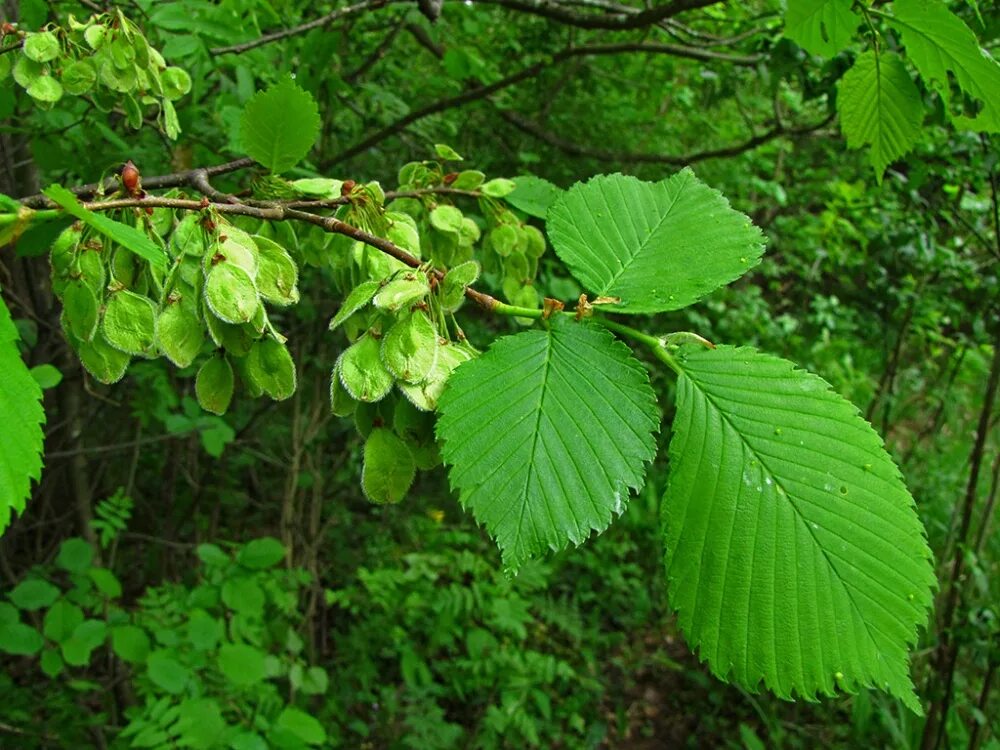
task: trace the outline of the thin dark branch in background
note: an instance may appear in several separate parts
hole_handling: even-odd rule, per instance
[[[545,0],[476,0],[481,3],[498,5],[507,8],[540,16],[559,23],[587,29],[622,30],[637,29],[652,26],[687,11],[718,4],[724,0],[676,0],[642,10],[636,9],[632,12],[605,12],[598,14],[579,13],[567,10],[562,3]]]
[[[382,40],[372,52],[362,62],[358,67],[344,76],[344,81],[349,84],[353,84],[382,59],[385,57],[399,33],[406,26],[401,23],[397,23]]]
[[[732,157],[753,149],[775,139],[786,136],[800,136],[813,133],[821,129],[831,122],[834,116],[830,115],[822,121],[813,125],[797,128],[773,127],[763,133],[738,144],[730,146],[699,151],[684,155],[677,155],[607,150],[589,147],[559,136],[520,114],[511,110],[499,110],[500,116],[512,125],[526,133],[560,150],[573,155],[595,158],[603,161],[621,163],[658,163],[682,166],[710,159]]]
[[[983,461],[993,408],[1000,382],[1000,324],[997,324],[993,345],[994,352],[969,462],[970,470],[962,505],[958,531],[955,539],[949,574],[942,590],[943,600],[939,625],[939,640],[935,650],[931,677],[935,682],[935,692],[928,709],[921,742],[921,750],[930,750],[940,747],[952,700],[959,647],[953,631],[963,597],[963,586],[967,547],[977,496],[978,483]]]
[[[353,5],[337,9],[321,17],[302,24],[277,31],[243,43],[222,47],[217,47],[210,50],[211,55],[232,54],[240,54],[255,48],[318,28],[322,27],[342,18],[364,11],[375,10],[397,0],[365,0]]]
[[[405,129],[418,120],[475,101],[484,99],[499,91],[536,76],[548,67],[572,58],[630,53],[661,54],[699,60],[710,60],[744,66],[751,66],[757,64],[758,58],[732,55],[680,45],[655,43],[616,43],[567,48],[555,54],[549,59],[537,62],[490,84],[470,88],[460,94],[440,99],[413,111],[384,127],[332,157],[323,164],[323,168],[329,168],[363,152]]]

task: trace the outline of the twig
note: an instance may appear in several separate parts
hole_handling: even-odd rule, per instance
[[[515,127],[564,152],[580,156],[595,158],[604,161],[626,163],[660,163],[680,166],[692,164],[710,159],[732,157],[753,149],[775,139],[786,136],[802,136],[818,131],[831,122],[835,115],[830,115],[822,121],[815,124],[799,128],[788,128],[776,125],[760,135],[754,136],[741,143],[715,149],[702,150],[683,155],[674,155],[653,153],[612,151],[588,147],[571,140],[562,138],[547,130],[539,124],[514,111],[500,109],[499,113],[501,117]]]
[[[195,181],[252,167],[255,163],[253,159],[243,158],[213,166],[197,168],[160,176],[143,177],[143,186],[148,189],[153,189],[188,186],[197,189]],[[101,191],[115,190],[118,184],[116,177],[110,177],[102,183],[91,183],[71,188],[71,192],[80,197],[90,197]],[[46,207],[55,205],[41,193],[21,199],[21,203],[31,208]]]
[[[478,100],[484,99],[499,91],[536,76],[548,67],[573,58],[630,53],[662,54],[700,60],[727,62],[737,65],[750,66],[756,65],[760,58],[733,55],[681,45],[661,43],[616,43],[566,48],[546,59],[535,63],[490,84],[469,88],[460,94],[440,99],[413,111],[377,131],[366,138],[327,160],[322,166],[326,168],[344,161],[363,152],[405,129],[418,120]]]
[[[567,11],[558,3],[547,0],[479,0],[479,2],[498,5],[519,11],[541,16],[563,24],[589,29],[623,30],[636,29],[654,25],[687,11],[718,4],[721,0],[677,0],[636,12],[606,12],[599,14],[584,14]]]
[[[265,35],[253,40],[238,44],[210,49],[211,55],[232,54],[240,54],[255,48],[327,25],[337,20],[362,11],[378,9],[392,2],[398,2],[402,0],[362,0],[364,1],[346,7],[337,9],[323,16],[308,22]]]

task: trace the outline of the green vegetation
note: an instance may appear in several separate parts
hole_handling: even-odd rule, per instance
[[[0,32],[0,569],[1,743],[19,747],[178,748],[864,747],[999,748],[1000,546],[993,522],[1000,484],[1000,108],[1000,14],[971,0],[665,2],[365,0],[352,5],[244,0],[56,4],[9,2]]]

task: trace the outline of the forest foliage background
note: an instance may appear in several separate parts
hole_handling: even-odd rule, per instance
[[[992,521],[1000,483],[1000,410],[996,409],[1000,254],[998,122],[980,127],[1000,96],[990,77],[978,103],[955,76],[936,87],[912,76],[915,103],[872,150],[845,123],[838,94],[852,65],[875,49],[905,73],[914,63],[877,15],[893,5],[866,3],[845,32],[833,2],[816,3],[831,20],[818,37],[795,29],[797,3],[678,0],[648,7],[595,0],[497,0],[441,3],[365,0],[350,6],[279,0],[52,2],[6,0],[3,18],[31,30],[120,9],[191,83],[171,107],[137,113],[82,95],[48,103],[6,77],[0,85],[0,192],[20,200],[53,183],[71,186],[100,181],[130,159],[147,180],[245,157],[240,115],[255,93],[292,76],[318,103],[320,137],[289,177],[372,181],[395,190],[404,164],[447,157],[437,143],[466,158],[447,168],[481,170],[490,178],[535,175],[564,188],[598,173],[620,172],[656,182],[688,165],[764,231],[768,248],[759,267],[695,307],[649,317],[650,331],[692,330],[711,341],[759,346],[819,374],[873,423],[901,468],[928,533],[944,600],[954,594],[954,612],[936,609],[913,655],[913,677],[934,726],[880,692],[792,703],[717,681],[682,642],[665,595],[659,511],[667,470],[664,450],[620,520],[598,537],[505,575],[495,545],[454,500],[443,470],[423,471],[401,505],[371,505],[359,487],[364,426],[330,414],[329,370],[344,344],[326,328],[343,300],[323,268],[299,277],[300,303],[279,314],[297,369],[298,389],[284,402],[238,395],[224,417],[207,413],[195,398],[195,368],[137,361],[119,384],[104,387],[85,372],[61,332],[42,240],[18,244],[0,254],[0,283],[29,366],[45,366],[45,469],[22,513],[0,539],[1,623],[25,615],[40,643],[7,647],[0,676],[0,747],[212,747],[224,720],[249,727],[229,738],[230,747],[492,748],[497,747],[999,747],[1000,538]],[[946,4],[996,57],[1000,20],[995,4],[971,0]],[[575,301],[582,289],[548,257],[539,264],[538,284],[550,298]],[[471,312],[465,333],[478,346],[520,327],[518,321]],[[212,176],[211,190],[237,193],[250,187],[247,169]],[[281,242],[297,247],[309,240],[282,226]],[[673,381],[652,369],[656,391],[672,393]]]

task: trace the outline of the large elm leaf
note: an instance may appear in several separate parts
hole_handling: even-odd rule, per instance
[[[276,173],[285,172],[293,167],[308,154],[319,134],[320,122],[317,105],[312,96],[300,87],[291,78],[287,77],[266,90],[257,93],[248,101],[243,110],[240,122],[240,135],[244,150],[251,158]]]
[[[480,357],[459,366],[451,376],[440,401],[437,435],[443,442],[442,457],[450,466],[450,484],[459,491],[462,503],[497,541],[506,566],[513,571],[531,557],[585,541],[592,531],[602,532],[624,508],[630,491],[642,486],[645,464],[653,459],[658,416],[654,395],[645,372],[626,347],[603,328],[558,317],[547,330],[533,330],[499,339]]]
[[[764,237],[747,216],[731,208],[724,195],[701,182],[688,167],[669,178],[653,184],[619,174],[599,176],[571,188],[548,209],[546,225],[553,247],[588,293],[621,299],[607,308],[626,313],[647,313],[674,310],[688,306],[715,289],[734,280],[758,263],[764,248]]]
[[[921,712],[908,672],[908,649],[926,619],[934,582],[931,555],[912,499],[877,434],[851,404],[832,391],[823,379],[795,368],[791,362],[746,348],[723,347],[713,350],[684,347],[678,355],[680,373],[670,458],[671,472],[662,507],[669,597],[684,634],[715,673],[755,691],[761,684],[785,699],[877,687],[897,696],[914,711]]]
[[[957,127],[986,132],[1000,132],[1000,63],[981,47],[973,31],[940,0],[895,0],[892,5],[893,14],[889,19],[890,25],[898,31],[910,61],[914,64],[925,82],[940,93],[953,122]],[[955,83],[971,106],[967,106],[961,101],[952,101],[951,84]]]
[[[786,11],[784,35],[812,54],[828,57],[835,55],[847,46],[852,40],[862,18],[852,12],[852,0],[789,0]]]
[[[45,416],[41,402],[43,392],[20,355],[17,344],[19,335],[4,301],[0,298],[0,413],[3,417],[2,439],[0,439],[0,533],[4,530],[10,521],[11,511],[23,512],[26,498],[30,495],[31,480],[39,480],[42,466],[43,430]]]
[[[869,160],[880,183],[886,166],[909,151],[920,136],[923,116],[923,105],[921,97],[901,58],[893,53],[878,55],[874,52],[867,52],[859,56],[838,84],[837,106],[842,128],[850,148],[857,148],[870,144]]]

